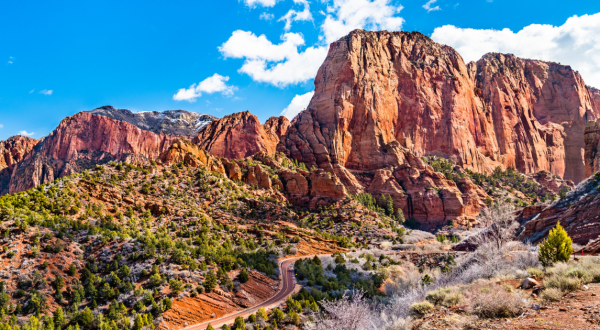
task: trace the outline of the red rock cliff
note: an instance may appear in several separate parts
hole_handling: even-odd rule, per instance
[[[192,141],[212,154],[221,157],[232,159],[244,158],[264,151],[271,155],[274,154],[281,135],[285,134],[289,125],[289,121],[282,117],[271,117],[263,127],[256,116],[247,111],[236,113],[226,116],[221,119],[212,122],[201,132]]]
[[[19,135],[8,138],[6,141],[0,141],[0,171],[6,168],[16,164],[23,159],[26,154],[33,149],[33,148],[39,141],[39,140]]]
[[[513,166],[527,174],[544,170],[577,182],[583,180],[583,132],[586,120],[598,118],[598,110],[592,104],[592,95],[577,72],[566,66],[538,61],[519,59],[509,55],[491,54],[468,66],[454,49],[436,43],[420,33],[392,32],[369,32],[358,30],[331,44],[329,52],[315,79],[315,94],[307,109],[297,115],[278,149],[307,164],[329,169],[336,164],[351,170],[376,170],[404,163],[398,146],[406,147],[417,156],[441,154],[469,169],[486,173],[497,166]]]
[[[130,123],[116,120],[103,116],[82,112],[63,120],[55,130],[38,144],[35,153],[30,153],[14,168],[8,187],[8,192],[13,193],[23,191],[44,183],[50,182],[57,178],[113,160],[121,160],[141,158],[154,159],[158,157],[160,153],[168,148],[176,137],[171,135],[157,134],[140,129]],[[7,188],[3,187],[2,191],[6,192]]]

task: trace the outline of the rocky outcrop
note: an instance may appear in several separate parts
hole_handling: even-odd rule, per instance
[[[271,117],[267,120],[263,126],[264,130],[269,134],[275,137],[275,136],[279,139],[286,134],[290,124],[289,120],[283,116],[278,117]]]
[[[589,121],[585,129],[584,142],[585,140],[585,150],[584,154],[585,164],[585,175],[590,176],[594,173],[600,171],[600,154],[599,150],[600,146],[600,120],[596,121]]]
[[[8,138],[6,141],[0,141],[0,171],[8,167],[10,167],[16,164],[23,159],[25,155],[31,151],[35,145],[39,142],[39,140],[19,135]]]
[[[8,189],[14,168],[15,168],[17,163],[21,161],[35,146],[40,141],[38,140],[18,135],[11,137],[5,141],[0,141],[0,195],[8,193]]]
[[[281,134],[286,132],[288,124],[287,119],[281,118],[270,118],[265,125],[261,125],[257,117],[246,111],[226,116],[221,119],[212,122],[199,134],[194,138],[193,142],[199,145],[213,155],[230,159],[238,159],[248,157],[260,152],[265,152],[270,155],[274,155]]]
[[[539,61],[519,59],[511,55],[489,54],[476,63],[467,65],[454,49],[436,43],[420,33],[392,32],[371,32],[357,30],[331,44],[329,52],[315,79],[315,93],[307,109],[295,118],[286,136],[282,138],[279,150],[304,163],[330,170],[337,164],[350,170],[371,171],[403,164],[403,153],[399,147],[405,147],[417,156],[441,154],[466,168],[487,173],[497,166],[512,166],[525,173],[532,173],[543,170],[578,183],[584,178],[582,151],[584,147],[582,136],[586,121],[597,118],[599,110],[593,107],[591,94],[578,73],[567,66]]]
[[[176,139],[167,150],[166,150],[159,156],[159,160],[164,164],[177,164],[182,162],[186,163],[192,167],[205,167],[214,172],[218,172],[224,174],[226,173],[224,168],[220,161],[210,154],[196,145],[184,139]]]
[[[114,119],[127,122],[145,130],[158,134],[165,134],[194,137],[207,126],[211,122],[219,118],[210,115],[180,110],[154,111],[147,111],[134,113],[129,110],[123,109],[116,109],[111,106],[104,106],[91,111],[89,113],[105,116]]]
[[[111,161],[119,161],[154,160],[165,150],[169,147],[176,137],[163,134],[157,134],[143,130],[129,123],[90,113],[82,112],[63,120],[55,130],[48,136],[41,140],[35,148],[35,152],[30,153],[20,162],[14,168],[8,187],[4,186],[0,190],[11,193],[23,191],[44,183],[51,182],[56,178],[65,176]]]

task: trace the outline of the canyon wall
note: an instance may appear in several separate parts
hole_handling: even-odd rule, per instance
[[[402,158],[399,146],[407,148],[417,156],[442,155],[469,169],[480,172],[489,172],[497,166],[512,166],[526,174],[546,170],[565,179],[578,182],[584,179],[583,136],[586,121],[598,118],[599,109],[595,108],[593,94],[585,85],[580,75],[567,66],[539,61],[519,59],[511,55],[488,54],[476,63],[466,64],[454,49],[434,42],[426,36],[415,32],[369,32],[358,30],[331,44],[329,52],[315,79],[315,94],[307,109],[297,116],[279,146],[280,150],[307,164],[331,170],[336,163],[350,170],[375,170],[401,164]]]

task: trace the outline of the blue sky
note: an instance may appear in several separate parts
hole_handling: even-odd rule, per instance
[[[139,111],[181,109],[211,114],[219,117],[248,109],[263,121],[282,112],[291,117],[310,101],[314,76],[326,53],[328,44],[355,28],[419,31],[456,48],[466,60],[475,60],[486,52],[497,51],[569,64],[580,71],[588,84],[600,87],[600,13],[600,1],[551,1],[473,0],[469,1],[337,0],[112,1],[19,1],[3,2],[0,16],[0,141],[20,133],[40,138],[51,132],[64,117],[105,105]]]

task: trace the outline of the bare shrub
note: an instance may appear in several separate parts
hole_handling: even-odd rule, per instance
[[[383,242],[380,244],[380,248],[385,251],[387,251],[391,250],[392,244],[391,242]]]
[[[306,329],[323,330],[346,330],[350,329],[365,330],[377,330],[381,324],[382,320],[371,307],[371,305],[364,297],[363,293],[359,291],[354,293],[350,296],[346,295],[337,301],[321,301],[323,312],[314,316],[315,321],[306,324]]]
[[[556,302],[561,300],[563,295],[563,293],[560,289],[556,288],[546,288],[540,295],[540,297],[544,304],[546,304],[550,302]]]
[[[525,300],[515,294],[512,294],[508,292],[500,286],[493,283],[490,283],[486,285],[475,285],[464,294],[467,296],[470,313],[483,318],[493,318],[514,317],[520,315],[525,305]]]
[[[410,307],[410,311],[414,313],[422,316],[427,314],[433,311],[434,306],[429,302],[427,301],[421,301],[423,302],[419,302],[413,303]]]

